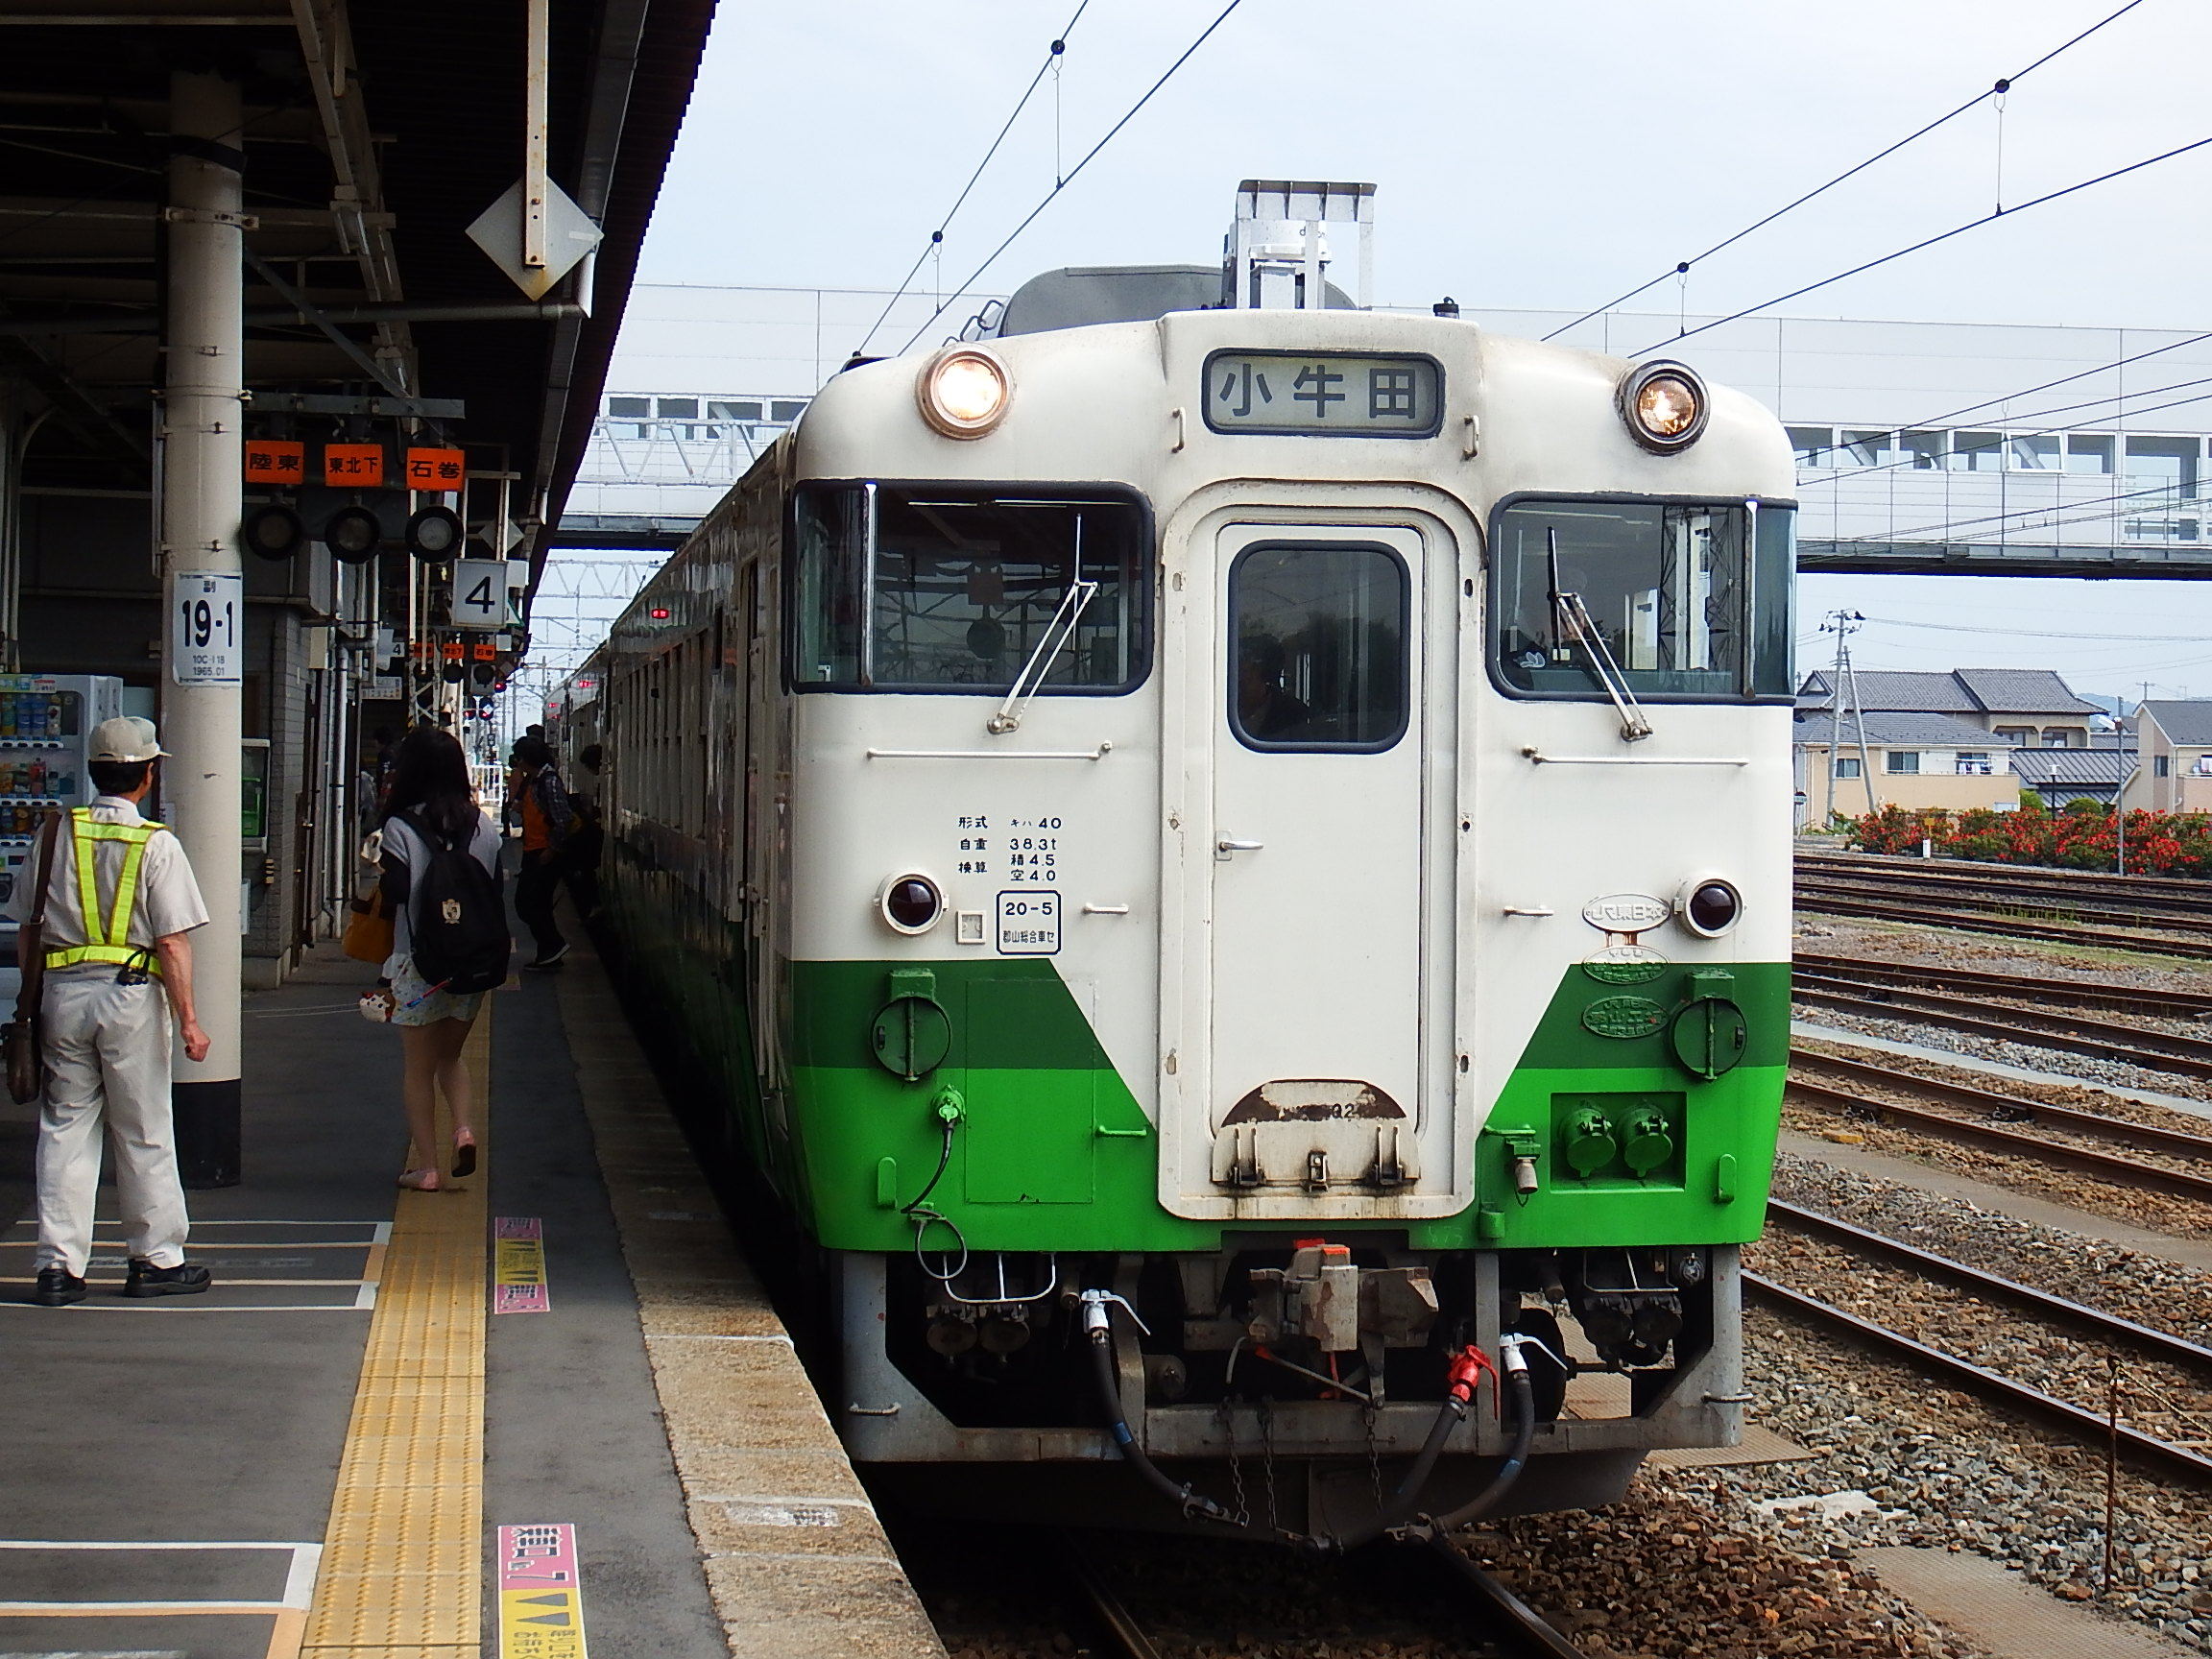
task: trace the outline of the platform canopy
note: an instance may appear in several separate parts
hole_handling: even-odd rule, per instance
[[[338,398],[460,419],[446,429],[470,446],[469,466],[513,473],[512,513],[536,574],[585,445],[643,235],[705,45],[712,0],[547,0],[543,90],[545,173],[604,233],[596,252],[534,302],[466,233],[473,221],[524,176],[529,110],[528,0],[0,0],[0,391],[27,414],[19,485],[37,492],[148,489],[155,386],[161,384],[161,238],[172,73],[211,70],[238,81],[244,100],[246,379],[255,409],[336,410]]]

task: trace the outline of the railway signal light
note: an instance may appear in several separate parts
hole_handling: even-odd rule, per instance
[[[337,510],[325,523],[322,539],[340,562],[356,565],[369,563],[376,557],[382,539],[382,530],[376,515],[368,508],[358,505],[349,505]]]
[[[304,545],[308,538],[304,522],[292,508],[279,504],[269,504],[257,508],[244,519],[240,538],[245,549],[257,557],[275,562],[291,558]]]
[[[421,509],[408,519],[404,539],[409,551],[417,558],[427,563],[444,563],[453,558],[466,534],[462,520],[450,510],[443,506],[434,505]]]

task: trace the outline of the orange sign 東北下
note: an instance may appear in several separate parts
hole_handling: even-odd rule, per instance
[[[385,455],[382,445],[375,444],[327,444],[323,446],[325,481],[327,486],[372,489],[381,488],[384,482]]]
[[[304,443],[250,439],[245,445],[244,466],[248,484],[276,485],[297,485],[304,482]]]
[[[451,662],[459,662],[465,660],[466,647],[459,642],[446,642],[442,645],[442,654],[445,661]]]
[[[466,477],[466,456],[460,448],[408,447],[405,452],[406,486],[415,491],[452,492],[462,490]]]

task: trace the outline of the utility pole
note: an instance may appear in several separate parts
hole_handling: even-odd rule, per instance
[[[1826,810],[1829,819],[1835,815],[1845,693],[1849,686],[1857,733],[1861,772],[1869,814],[1876,810],[1863,714],[1857,706],[1855,679],[1851,667],[1847,642],[1849,635],[1864,624],[1863,613],[1839,609],[1827,613],[1821,625],[1821,632],[1832,632],[1838,637],[1831,684],[1831,737],[1828,753],[1828,781]]]
[[[205,900],[210,923],[193,934],[195,1001],[211,1045],[204,1061],[177,1060],[173,1097],[182,1182],[193,1189],[230,1186],[241,1180],[241,705],[246,619],[238,532],[242,512],[243,136],[239,84],[216,73],[179,70],[171,76],[163,403],[158,417],[157,485],[164,610],[161,737],[171,756],[162,774],[168,810]]]

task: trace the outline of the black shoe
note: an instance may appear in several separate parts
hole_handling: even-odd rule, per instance
[[[571,949],[569,942],[565,942],[552,950],[524,965],[526,969],[534,971],[544,971],[559,965]]]
[[[36,1276],[36,1286],[31,1300],[35,1305],[46,1307],[61,1307],[84,1301],[87,1292],[84,1279],[67,1272],[65,1268],[55,1266],[41,1269]]]
[[[172,1267],[157,1267],[145,1259],[132,1258],[130,1262],[126,1285],[122,1293],[127,1297],[139,1298],[204,1293],[211,1287],[211,1273],[207,1267],[186,1262]]]

